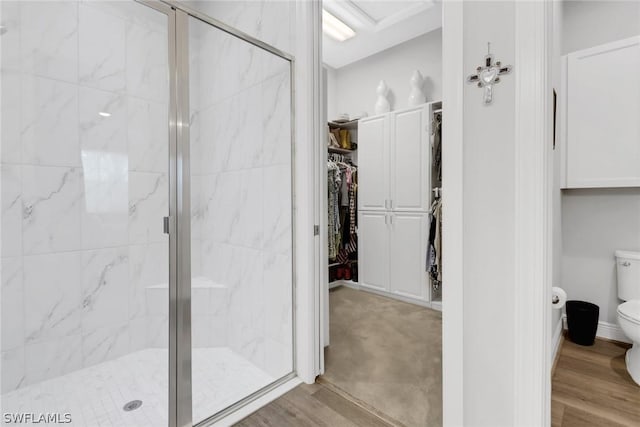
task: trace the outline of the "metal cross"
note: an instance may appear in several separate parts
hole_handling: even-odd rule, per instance
[[[502,66],[500,61],[493,63],[493,56],[490,52],[490,43],[488,43],[488,53],[485,57],[484,67],[482,66],[477,67],[476,73],[467,77],[467,83],[477,83],[477,87],[484,88],[484,103],[489,105],[492,101],[493,91],[493,85],[499,83],[501,75],[510,73],[512,69],[512,65]]]

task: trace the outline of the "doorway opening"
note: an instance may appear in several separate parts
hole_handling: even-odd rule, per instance
[[[320,157],[323,206],[321,224],[323,279],[321,321],[321,372],[318,382],[344,398],[356,403],[392,425],[442,425],[442,286],[442,233],[442,176],[441,147],[446,142],[442,135],[442,38],[441,5],[428,2],[350,2],[325,1],[323,5],[323,70],[326,156]]]
[[[566,293],[567,305],[560,301],[553,312],[551,330],[552,334],[551,425],[637,425],[640,420],[640,360],[635,349],[640,328],[640,312],[634,302],[640,298],[637,264],[640,258],[640,230],[637,225],[640,212],[640,171],[638,164],[640,126],[635,118],[640,114],[640,85],[637,78],[640,72],[640,6],[637,2],[566,1],[553,3],[553,22],[552,79],[555,95],[555,132],[553,158],[553,284]],[[599,30],[593,33],[584,30],[597,21]],[[596,83],[607,81],[606,89]],[[580,315],[588,312],[594,316],[589,318]]]

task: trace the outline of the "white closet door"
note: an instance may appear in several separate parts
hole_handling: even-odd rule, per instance
[[[358,259],[359,285],[378,290],[388,290],[389,257],[389,236],[388,215],[384,212],[359,212],[358,233],[359,237],[358,246]]]
[[[390,224],[390,256],[389,287],[391,292],[403,296],[428,302],[428,277],[426,271],[426,259],[428,214],[399,213],[395,212],[391,215]]]
[[[388,140],[389,136],[388,125],[388,115],[361,120],[358,125],[358,210],[382,210],[386,209],[389,197],[388,163]]]
[[[429,168],[430,151],[429,146],[429,132],[428,107],[420,106],[391,114],[391,136],[390,140],[391,162],[391,209],[398,211],[427,211],[428,207],[430,183]]]
[[[568,55],[567,149],[567,186],[571,188],[640,186],[640,37],[635,37],[580,51]]]

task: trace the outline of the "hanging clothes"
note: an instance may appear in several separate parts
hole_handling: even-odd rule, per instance
[[[349,163],[330,159],[328,163],[328,252],[329,260],[345,264],[357,249],[356,214],[357,172],[357,167]]]
[[[330,160],[328,163],[328,225],[328,253],[329,259],[334,259],[337,255],[339,243],[340,229],[339,200],[339,194],[341,183],[341,179],[338,165]]]
[[[438,198],[433,203],[430,209],[429,216],[429,230],[428,245],[426,265],[426,270],[431,278],[434,290],[438,290],[440,288],[442,280],[442,202],[440,198]]]
[[[340,263],[346,263],[352,254],[354,254],[357,250],[357,233],[356,220],[357,216],[356,207],[356,201],[357,185],[356,181],[357,173],[357,168],[350,164],[347,171],[345,171],[348,182],[348,193],[346,199],[347,206],[344,208],[345,220],[342,224],[343,234],[343,243],[339,251],[336,261]]]
[[[432,149],[433,169],[435,177],[437,181],[436,183],[438,186],[442,179],[442,115],[438,113],[434,115],[433,122],[433,142]]]

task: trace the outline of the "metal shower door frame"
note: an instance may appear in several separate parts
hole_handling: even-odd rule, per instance
[[[212,415],[196,425],[201,426],[211,425],[238,409],[257,399],[296,376],[296,279],[295,264],[296,260],[295,199],[295,108],[294,104],[295,96],[295,60],[293,56],[204,14],[173,0],[134,0],[166,15],[168,20],[168,49],[170,93],[169,100],[169,215],[166,221],[169,238],[169,356],[169,427],[193,427],[192,402],[191,283],[191,229],[190,156],[189,121],[190,116],[189,93],[189,18],[195,18],[215,28],[288,61],[290,66],[291,136],[291,188],[292,204],[291,209],[292,261],[292,372],[264,387],[216,414]]]

